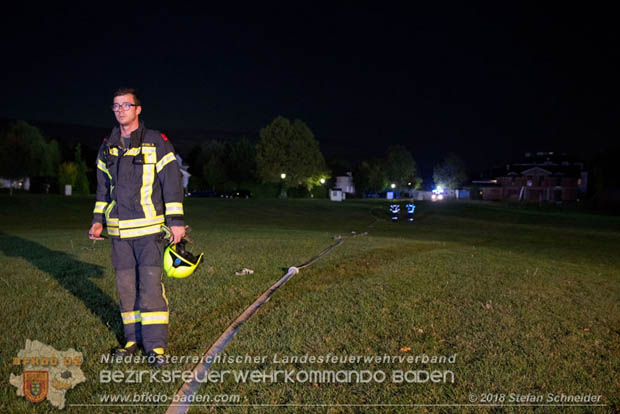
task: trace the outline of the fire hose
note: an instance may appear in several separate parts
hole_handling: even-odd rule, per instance
[[[172,403],[167,410],[165,414],[185,414],[190,407],[193,395],[197,392],[201,384],[200,379],[204,379],[208,372],[215,357],[221,353],[227,345],[234,337],[241,326],[253,316],[263,304],[267,302],[276,291],[303,268],[307,267],[324,255],[328,253],[336,247],[343,243],[343,239],[339,236],[335,238],[336,242],[303,264],[296,266],[290,267],[287,272],[283,277],[270,287],[260,296],[234,321],[230,324],[227,328],[211,346],[203,356],[200,361],[192,370],[192,380],[184,383],[175,396]]]

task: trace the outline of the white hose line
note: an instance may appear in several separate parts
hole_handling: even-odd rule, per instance
[[[228,327],[213,344],[203,356],[200,362],[196,365],[192,371],[192,381],[184,383],[175,396],[172,403],[167,410],[165,414],[185,414],[189,408],[193,396],[198,390],[200,386],[211,366],[211,361],[222,352],[229,342],[233,339],[241,325],[245,323],[264,303],[268,301],[275,291],[296,274],[299,272],[299,268],[308,266],[313,262],[336,247],[343,243],[343,239],[338,239],[337,243],[329,247],[322,252],[305,263],[297,267],[290,267],[285,275],[268,289],[260,296],[232,323]],[[183,402],[175,402],[176,401],[185,401]]]

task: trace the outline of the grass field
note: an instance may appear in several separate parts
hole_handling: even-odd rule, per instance
[[[528,412],[535,407],[514,406],[515,395],[534,396],[563,395],[601,395],[601,407],[537,407],[537,412],[618,412],[620,406],[620,218],[569,211],[479,203],[418,203],[415,223],[390,223],[384,201],[263,200],[188,199],[185,208],[187,222],[192,225],[193,252],[205,251],[205,263],[187,280],[165,280],[171,311],[169,354],[179,356],[200,356],[251,302],[285,273],[284,269],[302,263],[330,245],[337,234],[346,242],[286,283],[238,333],[225,351],[227,355],[266,357],[261,363],[227,362],[214,364],[212,370],[293,370],[297,373],[313,370],[385,372],[385,381],[331,383],[310,381],[264,383],[238,382],[229,376],[221,383],[203,383],[200,395],[238,395],[240,400],[227,406],[193,405],[189,412],[270,412],[274,411],[341,412]],[[3,305],[0,377],[5,383],[0,392],[0,412],[58,412],[48,401],[36,404],[16,396],[16,389],[8,383],[9,376],[22,371],[10,363],[29,338],[63,350],[74,348],[84,354],[83,372],[88,380],[67,392],[67,412],[164,412],[167,405],[125,406],[77,406],[71,404],[101,404],[102,395],[160,393],[171,397],[183,383],[101,384],[101,370],[149,369],[143,364],[103,364],[99,359],[121,340],[121,327],[108,241],[94,244],[86,239],[94,198],[23,195],[12,197],[0,196],[0,291]],[[276,363],[272,355],[285,356],[455,356],[455,362],[423,363],[394,362]],[[397,371],[453,371],[454,382],[397,383],[391,377]],[[458,404],[487,404],[485,400],[513,407],[454,406]],[[234,276],[235,269],[252,268],[254,275]],[[193,363],[171,364],[170,369],[191,370]],[[251,404],[284,405],[255,407]]]

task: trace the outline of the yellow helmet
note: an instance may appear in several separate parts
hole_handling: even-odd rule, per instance
[[[190,276],[202,261],[204,253],[201,253],[197,259],[192,253],[185,250],[185,239],[184,239],[177,244],[172,243],[166,247],[163,257],[163,267],[168,277],[183,278]]]

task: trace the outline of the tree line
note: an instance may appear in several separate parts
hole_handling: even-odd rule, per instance
[[[332,172],[320,150],[319,144],[311,130],[303,121],[296,119],[292,121],[279,115],[268,125],[260,130],[257,144],[244,137],[233,142],[213,140],[208,141],[191,149],[184,160],[191,175],[188,186],[190,192],[202,191],[220,193],[244,189],[260,197],[292,196],[299,197],[326,197]],[[46,140],[39,129],[23,121],[17,121],[12,123],[0,133],[0,177],[11,180],[17,180],[25,177],[36,178],[63,193],[65,185],[70,184],[76,194],[87,194],[94,190],[94,168],[84,160],[81,144],[77,144],[69,154],[61,149],[57,140]],[[423,182],[412,154],[402,145],[389,146],[383,156],[359,162],[351,169],[357,193],[361,195],[380,192],[392,187],[398,190],[419,189]],[[464,183],[467,178],[463,162],[454,154],[449,154],[444,161],[435,167],[434,180],[448,187],[456,187]]]
[[[9,191],[12,195],[14,181],[29,177],[33,186],[33,180],[46,187],[45,192],[57,190],[62,193],[66,184],[72,185],[74,193],[87,194],[91,192],[87,174],[89,170],[83,158],[80,143],[74,147],[72,160],[63,161],[63,154],[63,150],[57,140],[46,140],[40,130],[24,121],[17,121],[8,125],[0,134],[0,177],[9,180]],[[50,188],[55,182],[57,189]]]

